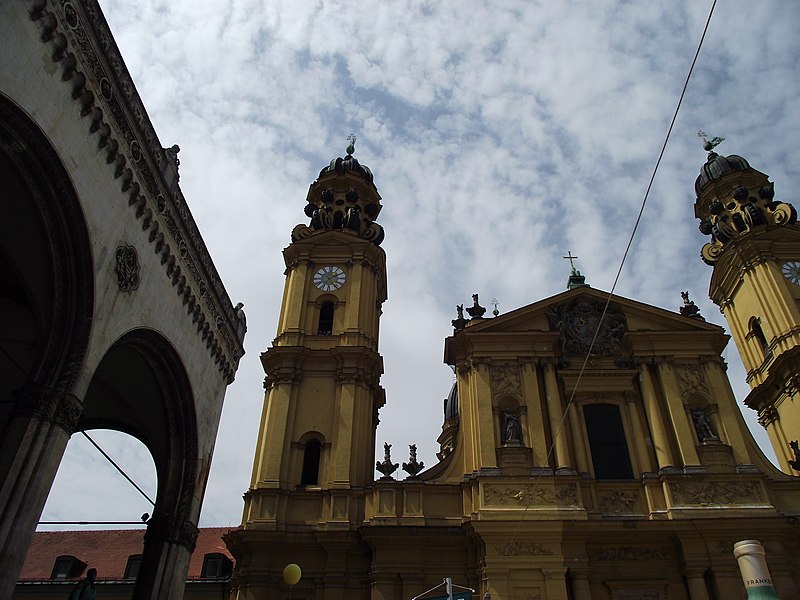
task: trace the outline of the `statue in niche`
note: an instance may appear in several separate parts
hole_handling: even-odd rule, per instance
[[[519,419],[509,411],[504,411],[502,414],[502,421],[501,440],[503,444],[514,445],[521,445],[522,441],[522,433]]]
[[[712,440],[718,440],[718,437],[714,433],[708,418],[702,409],[697,409],[692,411],[692,419],[699,441]]]

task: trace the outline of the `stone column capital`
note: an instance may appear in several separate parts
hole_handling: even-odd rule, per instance
[[[83,410],[83,402],[76,396],[63,390],[61,390],[30,382],[15,393],[17,403],[16,414],[52,423],[59,426],[69,434],[74,433]]]
[[[152,542],[156,544],[165,542],[182,546],[186,548],[192,553],[195,549],[197,537],[199,533],[197,526],[189,520],[176,517],[171,517],[157,510],[147,523],[147,529],[144,536],[146,542]]]

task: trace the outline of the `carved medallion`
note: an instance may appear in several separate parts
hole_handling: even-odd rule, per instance
[[[130,292],[138,288],[139,282],[139,269],[138,254],[135,247],[125,244],[116,248],[116,261],[115,270],[120,291],[125,292]]]
[[[582,296],[570,304],[553,307],[547,314],[552,329],[560,332],[561,348],[565,356],[586,355],[594,338],[593,355],[613,356],[617,354],[621,346],[626,327],[625,316],[610,305],[602,321],[604,303]]]

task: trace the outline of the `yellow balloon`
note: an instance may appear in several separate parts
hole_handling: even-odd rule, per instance
[[[300,568],[297,564],[291,563],[286,566],[283,572],[283,578],[286,584],[292,586],[296,584],[300,581],[302,573]]]

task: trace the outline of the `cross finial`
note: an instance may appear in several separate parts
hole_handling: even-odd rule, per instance
[[[574,266],[573,261],[579,258],[577,256],[573,256],[571,255],[571,251],[568,251],[568,255],[561,258],[565,259],[569,259],[571,268],[572,269],[574,270]]]
[[[726,138],[723,137],[716,136],[709,140],[708,135],[705,131],[701,130],[696,134],[704,141],[703,147],[706,151],[710,152]]]

